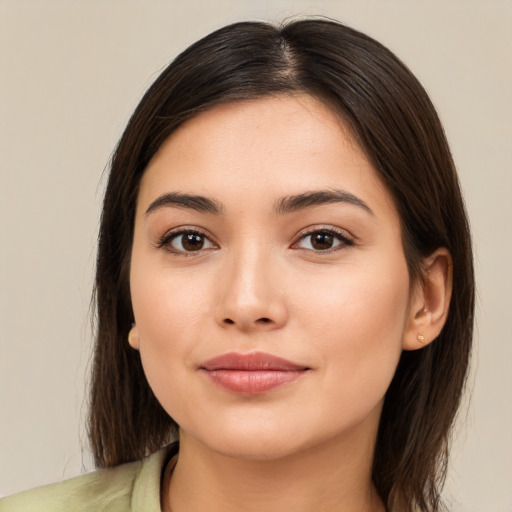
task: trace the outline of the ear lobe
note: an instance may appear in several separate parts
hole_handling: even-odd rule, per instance
[[[137,326],[134,323],[128,335],[128,342],[131,347],[136,350],[140,350],[140,340]]]
[[[422,348],[432,342],[440,333],[446,321],[452,292],[452,261],[450,253],[444,248],[439,248],[424,261],[423,279],[417,281],[412,297],[404,337],[403,350],[414,350]]]

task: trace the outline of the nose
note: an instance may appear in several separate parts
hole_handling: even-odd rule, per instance
[[[237,329],[244,332],[273,330],[280,328],[286,323],[288,316],[284,292],[276,259],[271,253],[266,254],[262,251],[254,249],[238,252],[231,260],[226,262],[226,271],[220,276],[218,282],[219,298],[215,313],[217,323],[224,328]]]

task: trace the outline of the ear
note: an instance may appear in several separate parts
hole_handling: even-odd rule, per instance
[[[131,330],[129,331],[128,338],[128,342],[131,347],[136,350],[139,350],[140,346],[140,340],[138,330],[136,324],[133,324]]]
[[[439,248],[423,262],[423,277],[414,286],[404,336],[403,346],[404,350],[414,350],[422,348],[432,342],[440,333],[446,321],[448,313],[452,291],[452,260],[449,251],[444,248]]]

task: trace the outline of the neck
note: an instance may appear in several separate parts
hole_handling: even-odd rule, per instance
[[[190,436],[180,433],[180,452],[172,477],[164,490],[164,510],[175,512],[197,512],[207,510],[211,512],[237,512],[241,510],[249,512],[279,512],[286,510],[297,512],[384,512],[384,507],[371,482],[371,472],[373,456],[373,444],[339,440],[335,442],[330,441],[285,457],[269,460],[248,460],[225,456],[208,448]]]

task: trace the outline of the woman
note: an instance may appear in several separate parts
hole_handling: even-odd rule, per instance
[[[464,386],[472,337],[474,286],[470,237],[456,173],[438,117],[422,86],[393,54],[369,37],[329,20],[300,20],[278,28],[262,23],[237,23],[215,32],[188,48],[157,79],[134,112],[114,155],[101,221],[96,286],[98,329],[91,392],[89,436],[99,471],[3,500],[5,510],[220,510],[441,511],[440,494],[446,467],[449,434]]]

